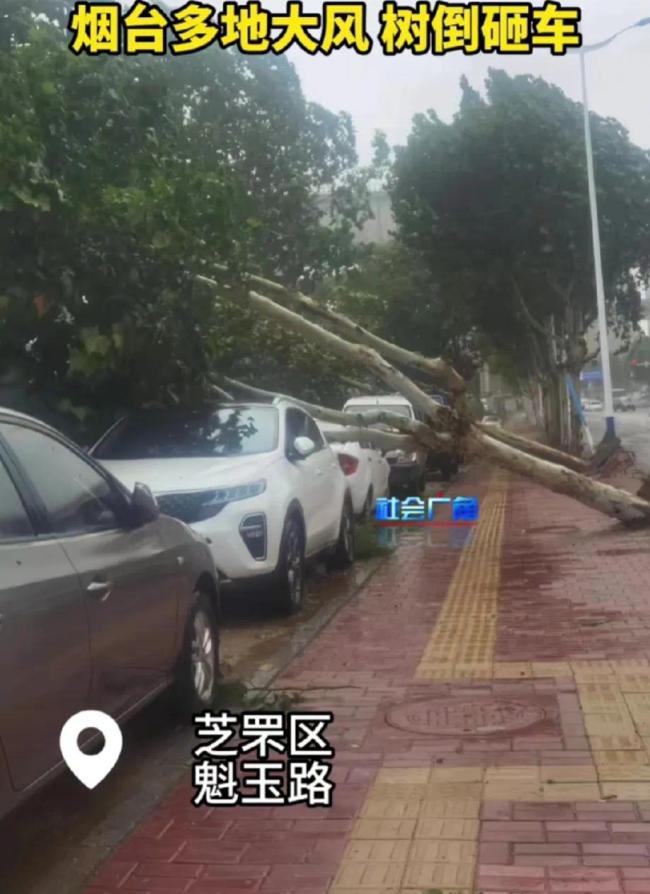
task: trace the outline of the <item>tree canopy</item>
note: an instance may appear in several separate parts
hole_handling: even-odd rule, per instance
[[[527,359],[527,371],[540,375],[549,370],[549,346],[544,330],[552,320],[561,355],[566,347],[566,363],[579,369],[584,357],[570,354],[596,314],[594,275],[586,175],[582,106],[569,100],[560,89],[530,75],[511,77],[502,71],[492,70],[485,84],[484,98],[463,79],[461,108],[451,123],[443,123],[433,111],[415,117],[407,145],[398,151],[390,187],[400,239],[423,253],[433,278],[446,290],[450,302],[466,302],[477,325],[499,350]],[[647,271],[650,255],[650,154],[633,145],[619,122],[592,115],[593,135],[605,277],[610,317],[618,328],[637,322],[640,297],[630,271]]]
[[[272,357],[283,356],[288,371],[304,370],[305,388],[325,367],[324,358],[253,318],[245,306],[224,308],[193,286],[194,273],[209,272],[214,261],[269,274],[290,285],[306,277],[312,282],[352,259],[352,231],[364,212],[363,178],[357,168],[352,122],[305,100],[294,68],[284,58],[252,57],[218,49],[183,57],[77,57],[68,51],[63,5],[53,0],[12,0],[0,16],[0,91],[2,104],[0,178],[0,375],[10,368],[38,387],[53,389],[78,408],[102,406],[109,415],[124,407],[150,402],[198,398],[205,394],[212,374],[224,368],[236,374],[266,344],[270,367],[282,376]],[[322,204],[327,197],[331,211],[327,226],[323,223]]]

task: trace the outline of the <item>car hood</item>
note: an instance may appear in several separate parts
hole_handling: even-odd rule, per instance
[[[146,484],[156,494],[162,494],[223,487],[249,483],[263,477],[278,458],[276,453],[241,457],[213,458],[181,458],[130,460],[110,460],[102,461],[102,465],[107,469],[128,489],[132,490],[136,483]]]

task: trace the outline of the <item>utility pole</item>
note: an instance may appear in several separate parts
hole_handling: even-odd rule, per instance
[[[602,364],[606,429],[605,437],[613,439],[616,435],[615,428],[610,360],[606,304],[605,297],[600,235],[592,140],[586,72],[585,52],[581,49],[580,58],[587,165],[589,197],[591,220],[596,289],[600,343],[600,352]]]

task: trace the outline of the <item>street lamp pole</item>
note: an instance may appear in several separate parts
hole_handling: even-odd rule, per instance
[[[600,235],[594,165],[586,70],[585,53],[583,48],[580,52],[580,59],[584,120],[585,139],[593,247],[597,303],[604,392],[604,406],[606,426],[606,438],[616,437],[615,426],[607,320]]]

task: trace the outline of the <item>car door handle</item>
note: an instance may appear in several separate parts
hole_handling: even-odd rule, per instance
[[[315,473],[318,476],[322,476],[323,474],[323,470],[321,469],[317,469],[316,468]]]
[[[105,601],[111,595],[113,584],[109,581],[93,581],[87,586],[86,590],[89,595],[99,598],[99,601]]]

